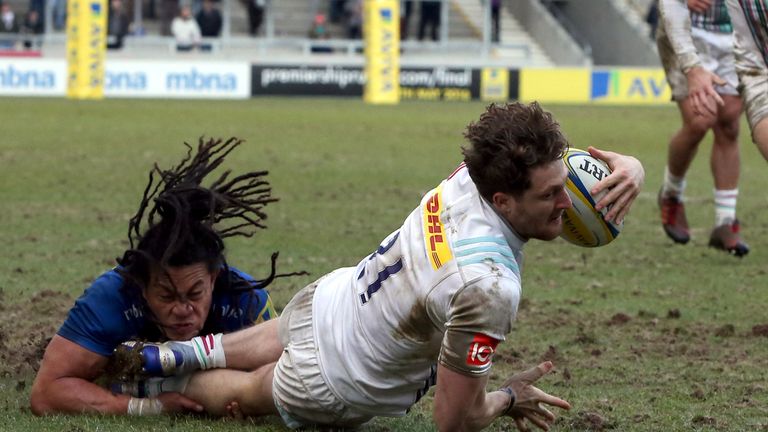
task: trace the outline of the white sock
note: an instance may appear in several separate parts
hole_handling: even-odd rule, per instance
[[[718,190],[714,190],[715,208],[715,226],[719,226],[732,223],[736,217],[736,208],[738,193],[738,189],[726,190]]]
[[[191,374],[185,374],[183,375],[178,375],[169,377],[161,378],[156,377],[150,378],[144,383],[144,387],[145,397],[157,397],[159,394],[167,392],[174,392],[183,393],[185,390],[191,378]]]
[[[685,176],[679,177],[675,176],[670,173],[668,166],[665,167],[664,180],[662,188],[662,197],[678,197],[682,201],[684,192],[686,185]]]
[[[226,361],[223,346],[221,341],[223,336],[222,333],[194,337],[188,342],[194,350],[196,357],[202,369],[221,368],[226,368]]]

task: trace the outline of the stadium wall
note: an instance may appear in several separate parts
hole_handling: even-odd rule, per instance
[[[444,101],[495,100],[540,101],[550,103],[665,104],[672,98],[662,70],[653,68],[588,68],[510,69],[494,67],[436,67],[402,67],[400,72],[401,100],[440,100]],[[365,78],[361,65],[338,65],[318,66],[275,64],[251,64],[247,62],[108,60],[105,66],[105,96],[110,98],[178,98],[241,99],[263,96],[323,96],[362,97]],[[0,96],[29,96],[62,97],[66,95],[66,64],[64,60],[0,58]]]

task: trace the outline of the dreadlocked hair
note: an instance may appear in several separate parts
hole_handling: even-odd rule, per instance
[[[236,138],[204,140],[201,136],[195,154],[191,145],[185,143],[188,152],[178,165],[169,169],[161,169],[156,163],[152,169],[137,212],[129,221],[128,236],[130,247],[118,261],[122,269],[121,273],[143,289],[149,282],[150,273],[170,267],[183,266],[201,262],[206,264],[210,272],[225,265],[223,238],[238,236],[250,237],[259,229],[267,228],[263,222],[267,217],[263,210],[266,205],[278,200],[271,196],[271,187],[265,179],[268,171],[254,171],[230,178],[231,170],[225,171],[207,187],[201,185],[202,181],[220,166],[229,153],[244,141]],[[276,276],[272,275],[264,281],[270,281]]]

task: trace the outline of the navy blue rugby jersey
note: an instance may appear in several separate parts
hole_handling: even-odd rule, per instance
[[[147,316],[147,311],[144,300],[134,294],[137,290],[124,290],[126,282],[115,268],[98,277],[76,301],[58,332],[59,335],[97,354],[109,356],[120,343],[133,339],[160,340],[162,335],[155,324]],[[268,292],[259,286],[253,277],[233,267],[229,267],[229,272],[221,271],[215,283],[217,287],[227,283],[227,277],[230,284],[246,281],[251,282],[254,287],[243,292],[233,293],[218,289],[214,290],[210,311],[201,334],[224,332],[230,332],[277,317],[277,315]]]

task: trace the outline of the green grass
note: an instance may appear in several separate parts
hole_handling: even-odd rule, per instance
[[[0,98],[4,137],[0,144],[0,285],[2,292],[0,343],[6,365],[17,363],[14,348],[28,337],[50,336],[63,319],[66,308],[97,274],[110,267],[126,246],[127,220],[134,212],[152,162],[167,166],[180,158],[183,140],[194,143],[200,135],[243,137],[249,141],[227,162],[233,170],[269,169],[274,193],[281,201],[268,207],[269,228],[250,239],[235,239],[228,244],[230,262],[260,278],[267,274],[270,252],[280,250],[279,271],[307,270],[313,275],[275,282],[271,292],[281,308],[301,286],[336,267],[353,265],[376,246],[459,161],[463,127],[484,110],[480,103],[405,103],[395,107],[369,107],[356,100],[312,99],[257,99],[237,102],[112,100],[100,102]],[[713,219],[712,186],[708,160],[710,137],[705,142],[688,175],[688,214],[694,238],[688,246],[671,245],[660,229],[655,201],[666,158],[666,141],[679,125],[679,114],[671,107],[549,106],[575,147],[594,146],[636,155],[645,165],[648,180],[617,242],[601,249],[579,249],[560,240],[528,244],[523,274],[523,299],[516,324],[500,352],[491,377],[492,384],[545,358],[555,360],[557,372],[541,381],[541,387],[572,402],[572,412],[561,412],[554,430],[571,431],[610,429],[623,431],[768,430],[768,338],[752,334],[752,326],[766,324],[768,241],[768,167],[749,140],[745,124],[742,135],[742,177],[739,206],[744,235],[754,250],[741,261],[705,247]],[[49,431],[155,430],[212,431],[243,430],[234,422],[192,418],[133,419],[92,416],[33,417],[26,408],[33,372],[28,367],[9,371],[0,380],[0,430]],[[405,418],[377,420],[371,430],[431,430],[429,396]],[[46,307],[47,290],[64,293],[56,298],[65,308]],[[283,430],[274,423],[249,425],[249,430]],[[511,423],[499,420],[492,430],[513,430]],[[618,313],[630,319],[618,325],[611,320]]]

